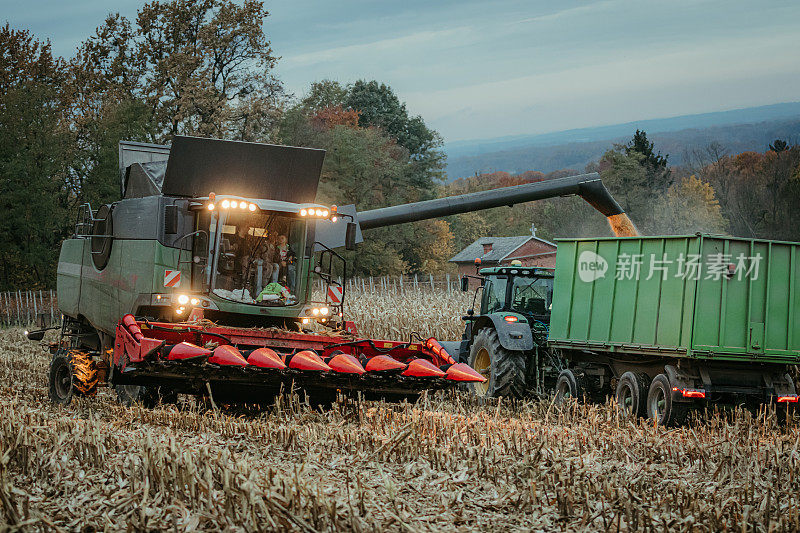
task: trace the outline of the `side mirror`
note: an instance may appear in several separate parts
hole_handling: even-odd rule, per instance
[[[24,333],[27,339],[31,341],[40,341],[43,339],[46,329],[31,331],[25,331]]]
[[[357,224],[353,222],[348,222],[346,226],[345,241],[345,249],[349,251],[354,250],[356,245],[356,240]]]
[[[469,280],[467,276],[462,276],[460,282],[461,280],[461,291],[466,293],[469,289]]]

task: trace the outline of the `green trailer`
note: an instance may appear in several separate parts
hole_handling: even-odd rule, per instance
[[[798,243],[726,237],[717,235],[700,234],[685,236],[673,236],[559,240],[548,344],[570,363],[557,382],[558,395],[600,395],[614,393],[623,410],[669,423],[680,421],[688,409],[702,402],[752,402],[775,401],[795,404],[798,398],[789,371],[800,362],[800,295],[796,289],[800,273]]]

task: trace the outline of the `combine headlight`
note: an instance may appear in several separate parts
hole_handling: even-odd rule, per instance
[[[330,310],[326,307],[322,307],[321,309],[320,307],[320,313],[324,316],[328,315],[329,311]]]
[[[316,216],[322,216],[323,211],[319,209],[315,210]]]
[[[238,202],[234,200],[230,202],[230,207],[234,209],[238,207]]]
[[[323,210],[322,212],[322,216],[324,217],[328,217],[329,213],[327,210]]]
[[[248,208],[248,204],[246,202],[242,201],[241,203],[240,201],[239,207],[242,209],[246,209]]]
[[[231,204],[229,200],[226,199],[222,201],[222,207],[226,209],[230,207]]]
[[[215,209],[215,205],[213,203],[209,203],[207,206],[208,210],[213,211]]]
[[[252,212],[256,211],[257,207],[255,204],[250,203],[248,207],[251,212]]]
[[[304,216],[303,217],[307,216],[308,213],[306,209],[301,209],[300,212],[300,216]]]
[[[335,223],[337,221],[337,217],[335,216],[334,215],[331,219],[331,221]]]
[[[318,308],[313,308],[312,310],[312,314],[316,316],[320,314],[320,309]]]
[[[303,318],[302,320],[302,324],[307,324],[309,323],[309,319],[307,318]]]
[[[178,303],[181,305],[186,305],[189,301],[189,297],[186,295],[179,295],[178,298]]]
[[[181,307],[177,309],[176,310],[176,314],[181,315],[183,313],[184,309],[185,308]]]
[[[191,298],[190,302],[192,306],[196,306],[199,305],[200,301],[199,299],[195,298]]]

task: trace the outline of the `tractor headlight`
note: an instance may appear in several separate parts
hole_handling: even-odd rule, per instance
[[[230,207],[234,209],[238,207],[238,202],[234,200],[230,202]]]
[[[215,204],[213,203],[209,203],[207,206],[208,210],[213,211],[215,208]]]
[[[252,212],[256,211],[257,207],[256,205],[251,203],[250,205],[249,203],[248,209]]]
[[[321,315],[325,316],[328,315],[329,311],[330,310],[326,307],[321,307],[320,310]]]
[[[307,216],[308,212],[306,209],[301,209],[300,212],[300,216],[304,216],[303,217]]]
[[[226,199],[222,201],[222,207],[226,209],[230,207],[231,204],[229,200]]]
[[[190,301],[191,305],[196,306],[200,303],[200,300],[196,298],[191,298]]]
[[[309,319],[307,318],[303,318],[302,320],[302,324],[307,324],[309,323]]]
[[[322,216],[324,217],[328,217],[329,213],[327,210],[323,210],[322,212]]]
[[[313,308],[312,310],[312,314],[316,316],[320,314],[320,309],[318,308]]]
[[[186,295],[179,295],[178,298],[178,303],[182,305],[186,305],[189,301],[189,297]]]

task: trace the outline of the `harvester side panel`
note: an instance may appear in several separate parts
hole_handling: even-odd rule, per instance
[[[642,355],[688,356],[707,359],[772,363],[800,363],[800,318],[795,311],[800,304],[796,288],[800,274],[796,255],[799,244],[704,235],[686,236],[559,240],[549,340],[552,345],[566,348],[578,347],[607,352],[620,352]]]

